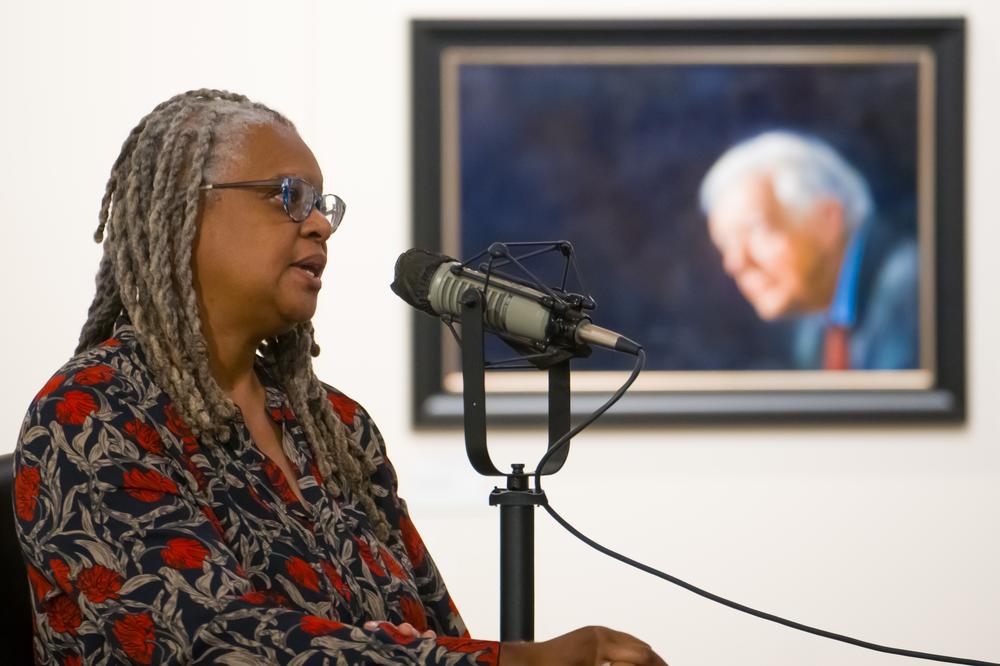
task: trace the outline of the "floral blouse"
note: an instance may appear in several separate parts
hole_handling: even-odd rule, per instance
[[[408,516],[381,436],[366,411],[331,387],[327,396],[351,435],[378,464],[372,481],[377,500],[394,529],[388,544],[379,542],[367,517],[348,491],[334,498],[321,481],[304,434],[279,385],[260,368],[270,416],[282,429],[283,447],[296,472],[305,503],[299,502],[279,468],[256,448],[241,417],[234,419],[230,443],[201,446],[164,392],[154,384],[129,320],[122,318],[108,341],[71,359],[37,394],[22,425],[16,454],[15,513],[32,594],[36,658],[39,664],[430,664],[497,664],[499,643],[470,639],[437,569]],[[438,633],[435,639],[409,638],[392,626],[403,622]],[[385,621],[372,631],[363,627],[367,620]]]

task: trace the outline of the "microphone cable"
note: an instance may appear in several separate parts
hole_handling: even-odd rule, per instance
[[[655,568],[632,559],[596,542],[579,531],[554,510],[549,503],[546,496],[541,505],[553,519],[575,537],[596,550],[610,557],[642,571],[662,579],[705,598],[749,615],[808,633],[874,651],[925,660],[974,666],[1000,666],[1000,663],[933,654],[880,645],[807,625],[746,606],[715,594]],[[576,435],[595,421],[622,397],[635,380],[645,365],[645,351],[639,348],[635,365],[628,379],[608,400],[583,421],[553,443],[539,461],[534,473],[535,489],[541,494],[541,471],[549,458],[566,445]]]

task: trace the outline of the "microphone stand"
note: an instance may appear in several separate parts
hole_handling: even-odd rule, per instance
[[[548,502],[543,491],[529,488],[529,477],[521,463],[512,464],[509,474],[499,471],[490,458],[486,438],[484,332],[484,293],[477,289],[467,289],[462,296],[462,357],[466,451],[473,468],[484,476],[506,476],[506,488],[495,487],[489,497],[489,505],[500,507],[500,637],[502,641],[531,641],[534,637],[534,507]],[[569,358],[549,367],[548,408],[548,437],[549,447],[571,429]],[[569,443],[547,461],[541,472],[545,475],[554,474],[563,466],[569,451]]]

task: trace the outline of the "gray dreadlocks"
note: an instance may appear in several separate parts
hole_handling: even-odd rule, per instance
[[[203,440],[227,441],[237,406],[227,397],[209,371],[206,342],[202,332],[192,276],[192,247],[198,224],[200,187],[237,157],[249,126],[278,123],[294,130],[294,125],[284,116],[239,94],[202,88],[174,96],[154,108],[129,134],[112,169],[101,204],[95,242],[103,242],[103,255],[96,279],[96,293],[80,335],[77,353],[93,347],[110,336],[121,311],[128,313],[157,384],[169,394],[194,434]],[[370,479],[376,465],[347,432],[326,396],[326,390],[313,373],[312,358],[320,353],[311,323],[305,323],[278,337],[263,342],[258,350],[265,364],[283,386],[307,438],[328,489],[337,496],[345,486],[357,497],[383,542],[389,535],[389,522],[375,504]]]

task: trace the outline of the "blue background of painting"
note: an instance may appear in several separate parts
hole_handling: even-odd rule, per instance
[[[696,199],[701,178],[717,157],[732,144],[768,129],[781,128],[813,134],[830,143],[866,176],[873,193],[880,222],[915,235],[915,201],[917,66],[905,65],[559,65],[464,65],[460,66],[461,249],[465,259],[494,241],[572,240],[589,289],[599,305],[594,320],[642,342],[649,354],[648,370],[792,369],[788,322],[768,323],[759,320],[721,267],[720,257],[711,243]],[[626,368],[628,360],[597,352],[580,369]]]

